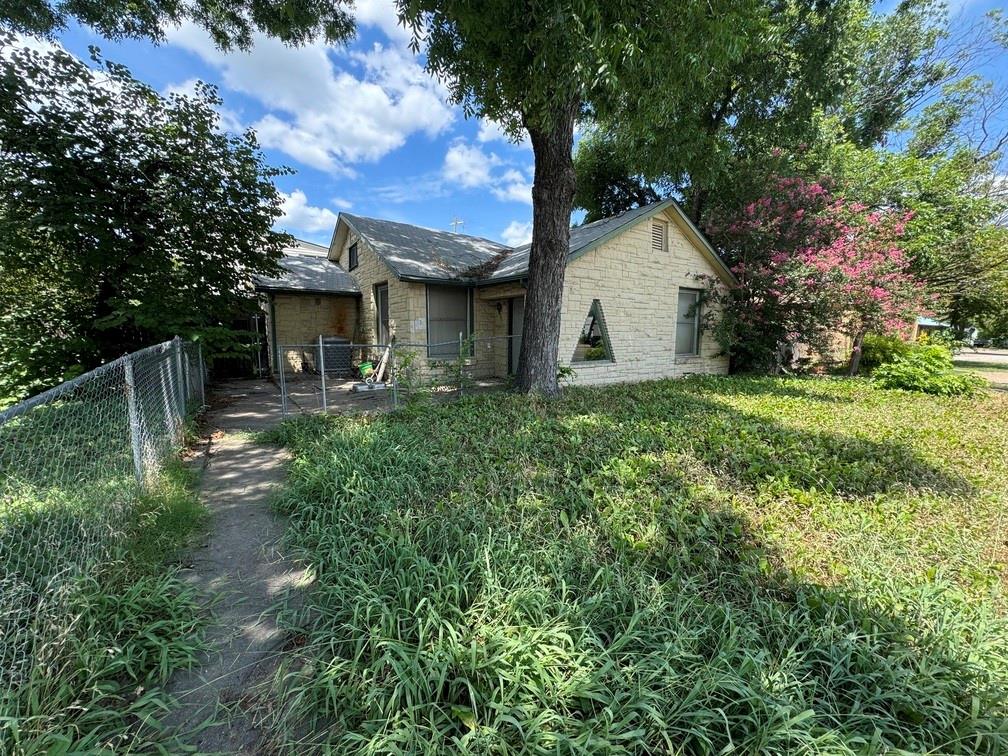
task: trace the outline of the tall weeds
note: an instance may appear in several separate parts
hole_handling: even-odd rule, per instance
[[[958,523],[970,518],[990,527],[1008,483],[1006,461],[993,458],[1008,437],[993,421],[1008,403],[994,397],[977,405],[934,399],[922,410],[864,383],[708,379],[570,392],[553,404],[512,396],[474,397],[449,406],[414,408],[393,416],[308,418],[286,424],[273,436],[296,453],[280,508],[290,516],[291,545],[314,570],[315,584],[303,605],[281,614],[295,636],[290,652],[262,698],[262,720],[277,750],[284,753],[417,754],[552,754],[1002,752],[1008,749],[1008,638],[1000,605],[1000,580],[974,580],[975,568],[995,569],[985,543],[954,548]],[[891,546],[890,563],[875,558]]]

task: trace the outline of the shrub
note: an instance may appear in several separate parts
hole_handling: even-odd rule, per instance
[[[862,348],[862,359],[861,363],[864,368],[869,370],[892,362],[898,357],[905,355],[913,348],[912,344],[895,335],[869,334],[865,336]]]
[[[969,373],[957,373],[954,369],[950,352],[945,346],[921,344],[911,347],[906,354],[896,356],[893,360],[876,368],[872,378],[879,387],[901,389],[945,396],[971,396],[988,384],[981,376]]]
[[[585,352],[584,359],[588,361],[604,360],[608,358],[605,347],[601,346],[595,346],[588,348]]]

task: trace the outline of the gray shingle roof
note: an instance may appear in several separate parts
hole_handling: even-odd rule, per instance
[[[352,229],[365,238],[370,246],[400,278],[409,280],[472,281],[485,277],[485,273],[512,252],[511,248],[488,239],[450,232],[424,228],[408,224],[341,213],[342,217]]]
[[[352,230],[359,234],[400,279],[416,281],[437,281],[446,283],[489,284],[520,279],[527,276],[530,245],[513,248],[488,239],[391,221],[359,216],[343,212],[340,217]],[[712,258],[729,278],[731,274],[703,236],[682,212],[674,200],[669,199],[630,210],[608,218],[571,229],[568,262],[619,233],[629,225],[669,208],[678,213],[693,230]]]
[[[285,249],[279,265],[286,271],[280,278],[253,276],[255,287],[259,291],[359,295],[360,291],[355,278],[337,264],[327,259],[327,248],[298,240],[296,245]]]

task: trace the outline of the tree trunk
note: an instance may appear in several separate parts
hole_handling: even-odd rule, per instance
[[[860,365],[862,354],[863,342],[866,335],[864,331],[859,331],[855,337],[849,364],[848,376],[853,377],[857,375]]]
[[[559,392],[557,373],[561,307],[566,261],[569,250],[569,230],[575,187],[575,177],[572,155],[574,125],[578,102],[574,99],[556,112],[548,129],[542,129],[526,122],[534,151],[535,171],[533,190],[533,229],[529,263],[521,352],[516,384],[521,391],[553,396]]]

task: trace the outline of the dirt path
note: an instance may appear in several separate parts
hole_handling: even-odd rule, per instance
[[[283,560],[276,547],[285,525],[270,511],[270,496],[283,481],[286,456],[282,450],[254,444],[247,434],[224,431],[210,446],[201,485],[201,495],[210,510],[211,519],[205,541],[194,550],[191,565],[183,574],[213,602],[213,621],[207,632],[214,649],[197,669],[176,676],[167,688],[179,705],[163,723],[202,753],[255,754],[259,735],[250,719],[241,711],[240,698],[250,684],[268,674],[285,637],[267,612],[290,588],[296,592],[304,571]],[[210,422],[226,430],[234,410],[224,406]]]

